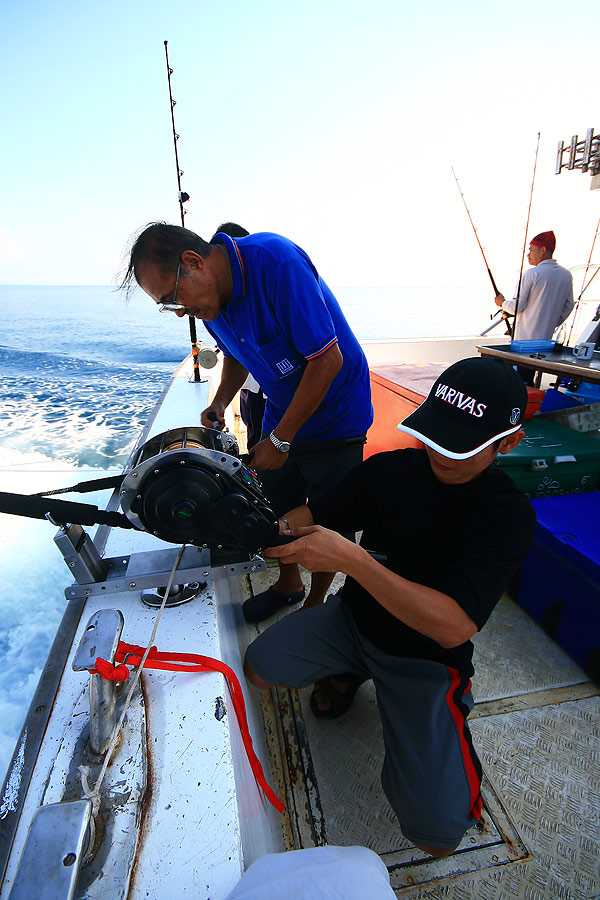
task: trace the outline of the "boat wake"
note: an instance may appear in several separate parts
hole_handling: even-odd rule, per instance
[[[144,366],[123,366],[91,362],[50,353],[33,353],[0,348],[0,367],[5,374],[2,409],[0,413],[0,447],[31,450],[81,465],[105,467],[126,462],[135,436],[143,425],[156,401],[172,368],[171,364]]]
[[[0,571],[2,575],[0,601],[0,752],[0,770],[3,775],[7,768],[27,710],[65,607],[64,589],[69,580],[64,561],[53,542],[56,529],[50,523],[0,514]],[[24,452],[0,445],[0,491],[27,493],[69,485],[81,479],[83,470],[72,462],[57,460],[38,452]],[[107,491],[86,495],[86,501],[98,505],[107,502]],[[89,478],[119,473],[120,466],[104,470],[94,469]]]

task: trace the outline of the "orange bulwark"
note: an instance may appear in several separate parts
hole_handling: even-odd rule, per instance
[[[408,416],[422,403],[436,379],[446,367],[444,364],[409,364],[374,366],[370,370],[372,401],[374,412],[374,421],[367,435],[367,444],[365,450],[365,458],[383,451],[408,447],[423,447],[422,443],[415,438],[397,430],[398,423]]]

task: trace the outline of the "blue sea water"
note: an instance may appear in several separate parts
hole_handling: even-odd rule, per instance
[[[172,371],[189,351],[188,322],[168,314],[159,315],[145,295],[135,294],[128,303],[111,287],[0,286],[0,490],[28,493],[75,483],[86,469],[89,478],[119,471]],[[65,604],[63,589],[70,580],[64,563],[53,543],[54,528],[48,523],[0,515],[0,777],[7,766]],[[385,339],[478,333],[487,326],[494,308],[485,289],[373,288],[340,287],[334,290],[358,339]],[[89,495],[86,501],[101,504],[108,495]],[[198,338],[212,342],[199,321]]]

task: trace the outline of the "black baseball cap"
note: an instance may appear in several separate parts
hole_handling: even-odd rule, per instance
[[[444,456],[455,459],[465,459],[475,455],[493,443],[518,430],[521,426],[527,404],[527,390],[519,374],[504,361],[496,358],[473,357],[459,361],[444,371],[435,382],[428,396],[418,408],[398,425],[398,429],[415,437]]]

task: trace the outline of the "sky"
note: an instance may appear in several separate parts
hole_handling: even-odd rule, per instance
[[[568,267],[587,264],[600,213],[600,191],[590,191],[590,175],[577,172],[554,175],[558,142],[600,127],[598,118],[597,59],[600,6],[596,0],[582,0],[572,8],[555,0],[539,5],[507,0],[434,0],[430,2],[330,0],[233,0],[209,3],[204,0],[110,0],[97,4],[58,0],[4,2],[0,8],[0,72],[3,136],[0,145],[0,284],[112,284],[123,267],[130,235],[150,221],[160,219],[180,224],[164,47],[168,39],[183,190],[190,194],[186,225],[208,239],[220,221],[235,220],[251,231],[276,231],[301,244],[331,286],[469,286],[491,291],[486,269],[452,172],[454,168],[496,282],[507,295],[515,288],[521,266],[529,203],[532,198],[528,237],[551,228],[557,233],[556,259]],[[600,238],[593,258],[600,263]]]

